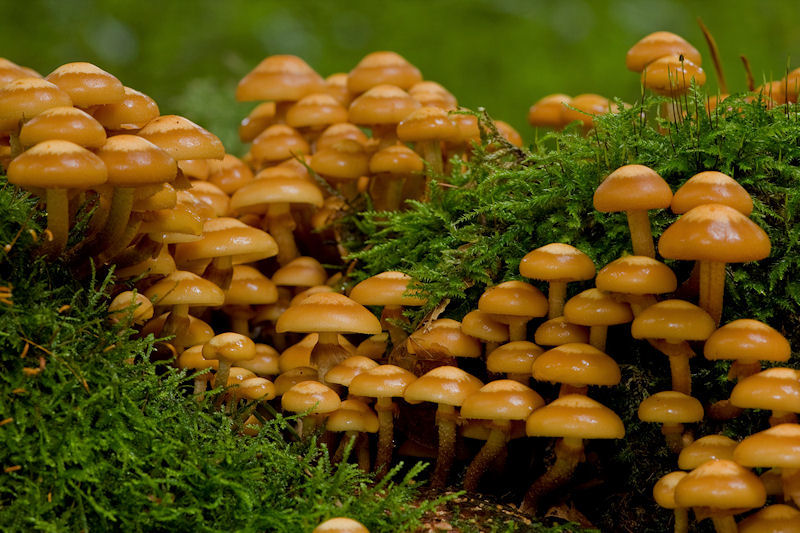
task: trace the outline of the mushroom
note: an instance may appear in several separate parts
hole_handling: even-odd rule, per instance
[[[441,142],[455,139],[458,135],[458,130],[456,126],[451,120],[447,111],[441,108],[427,106],[414,110],[398,123],[396,133],[399,140],[403,142],[413,142],[417,151],[427,163],[426,175],[428,184],[432,178],[441,175],[444,169]]]
[[[794,502],[796,506],[800,500],[800,425],[793,423],[783,423],[744,438],[733,451],[732,459],[742,466],[754,468],[780,468],[784,500]]]
[[[718,325],[722,314],[726,262],[747,262],[762,259],[768,256],[771,248],[768,236],[762,229],[735,209],[721,204],[704,204],[690,210],[664,231],[658,242],[659,252],[663,257],[671,259],[696,260],[700,261],[700,306],[710,314]]]
[[[797,509],[788,505],[779,504],[775,504],[766,507],[742,520],[738,525],[738,533],[800,533],[800,511]]]
[[[753,202],[751,197],[741,185],[728,175],[715,171],[705,171],[694,175],[685,182],[675,193],[671,202],[671,210],[676,214],[683,214],[700,205],[713,203],[726,205],[735,209],[745,216],[749,216],[753,209]]]
[[[347,80],[347,88],[350,93],[358,95],[378,85],[385,84],[394,85],[403,89],[408,89],[422,80],[422,75],[418,69],[397,53],[389,51],[378,51],[367,55],[349,72]]]
[[[215,283],[224,290],[228,290],[232,281],[234,264],[250,263],[276,255],[278,251],[277,243],[268,233],[249,226],[233,218],[227,217],[221,217],[207,220],[203,226],[203,237],[199,240],[177,244],[175,251],[175,260],[179,267],[203,260],[212,259],[204,274],[205,278]]]
[[[619,384],[621,377],[620,367],[612,358],[589,344],[571,343],[559,346],[540,354],[533,362],[531,369],[532,375],[535,380],[552,382],[561,384],[559,395],[563,396],[569,394],[586,394],[589,385],[612,386]]]
[[[203,345],[202,354],[205,359],[219,361],[219,368],[215,375],[215,383],[227,383],[231,368],[235,362],[246,361],[254,358],[256,354],[255,343],[250,339],[240,334],[228,332],[217,335]]]
[[[331,95],[324,93],[315,93],[306,96],[289,107],[286,116],[286,123],[292,127],[303,133],[309,143],[313,144],[314,140],[329,126],[333,124],[347,122],[348,112],[346,108]]]
[[[260,170],[267,166],[272,165],[307,154],[311,153],[310,147],[305,139],[295,129],[283,124],[276,124],[270,126],[258,135],[253,141],[250,151],[253,166],[255,170]]]
[[[325,78],[325,84],[326,86],[324,92],[332,97],[343,106],[348,106],[352,99],[352,96],[347,87],[348,73],[333,73]]]
[[[369,531],[364,525],[357,521],[346,517],[337,517],[324,521],[315,528],[312,533],[369,533]]]
[[[66,247],[69,231],[68,189],[84,189],[105,183],[108,178],[108,172],[104,161],[88,150],[72,142],[61,140],[49,140],[41,142],[13,159],[8,167],[8,179],[10,183],[20,186],[42,188],[46,190],[46,203],[48,226],[53,238],[48,246],[50,254],[59,255]]]
[[[547,300],[539,290],[530,284],[520,281],[507,281],[487,289],[481,296],[478,302],[478,307],[482,312],[490,314],[494,319],[509,326],[509,341],[521,341],[527,339],[527,324],[532,318],[544,316],[548,310]]]
[[[669,357],[672,380],[672,389],[687,394],[691,394],[691,373],[688,360],[696,354],[687,341],[705,341],[715,329],[715,324],[708,313],[691,303],[681,300],[665,300],[649,307],[643,311],[632,321],[631,335],[636,339],[648,339],[654,347]]]
[[[480,358],[482,351],[480,341],[464,333],[459,322],[451,319],[438,319],[422,327],[410,335],[406,343],[407,351],[415,356],[416,362],[415,374],[421,367],[422,371],[431,365],[438,366],[451,364],[455,362],[455,357]]]
[[[563,307],[566,296],[567,283],[571,282],[592,279],[595,275],[595,266],[591,258],[576,248],[565,243],[551,243],[531,251],[522,258],[519,266],[520,274],[527,278],[542,280],[548,282],[548,319],[557,318],[563,314]]]
[[[130,320],[130,323],[140,325],[151,319],[153,315],[153,306],[151,301],[144,295],[140,293],[132,291],[123,291],[112,300],[108,307],[109,319],[113,323]]]
[[[693,507],[698,521],[708,517],[712,519],[717,533],[737,533],[737,528],[733,515],[748,509],[757,508],[764,505],[766,498],[764,486],[756,475],[733,461],[718,459],[707,462],[693,470],[675,486],[675,500],[677,505],[687,508]]]
[[[107,137],[104,127],[95,119],[85,112],[74,107],[63,106],[51,108],[44,111],[31,119],[20,128],[19,141],[22,147],[27,148],[43,141],[59,139],[72,142],[89,149],[96,149],[103,145]]]
[[[311,354],[311,363],[319,369],[320,375],[324,376],[328,370],[351,355],[338,342],[337,333],[358,333],[374,335],[381,332],[380,322],[367,309],[346,296],[336,293],[319,293],[310,296],[295,306],[290,306],[279,318],[276,324],[276,331],[280,333],[289,331],[306,333],[313,332],[319,333],[319,339]]]
[[[797,423],[796,413],[800,413],[800,371],[790,368],[774,367],[740,380],[731,392],[730,401],[736,407],[761,409],[773,411],[768,422],[773,426],[783,423]]]
[[[590,334],[589,343],[601,351],[605,350],[608,326],[622,324],[629,322],[634,318],[629,305],[623,302],[618,302],[607,293],[595,287],[582,292],[570,299],[564,306],[564,318],[571,323],[590,327]]]
[[[641,73],[647,65],[660,58],[669,55],[682,55],[697,65],[701,65],[702,58],[698,50],[683,38],[676,34],[664,31],[658,31],[641,38],[626,54],[626,67],[633,72]]]
[[[631,234],[634,255],[655,258],[655,252],[648,210],[669,208],[673,196],[670,187],[659,174],[644,165],[626,165],[619,168],[606,177],[594,193],[593,202],[595,209],[601,212],[617,212],[622,211],[626,213]]]
[[[589,343],[590,331],[588,327],[571,323],[567,321],[565,317],[561,316],[556,318],[545,321],[537,328],[534,334],[534,339],[535,343],[541,346],[557,346],[573,342],[585,343]]]
[[[473,376],[453,366],[442,366],[433,369],[419,378],[408,386],[404,394],[405,399],[410,402],[420,402],[427,401],[437,403],[436,419],[439,432],[439,445],[436,466],[431,481],[431,488],[440,489],[444,487],[453,461],[455,447],[457,414],[455,408],[463,404],[467,397],[480,389],[484,385],[481,381]]]
[[[638,316],[642,311],[657,301],[655,295],[674,292],[677,287],[677,278],[672,270],[661,262],[649,257],[629,255],[612,261],[600,270],[595,281],[597,288],[607,292],[630,304],[634,317]]]
[[[678,458],[678,467],[682,470],[692,470],[707,461],[713,459],[720,459],[735,460],[733,454],[734,450],[739,443],[732,439],[723,435],[709,435],[698,439],[684,447],[680,452]]]
[[[275,303],[278,298],[277,289],[273,282],[254,267],[243,265],[234,265],[230,286],[225,292],[225,300],[223,310],[232,318],[231,331],[249,336],[250,330],[248,322],[255,314],[251,306]]]
[[[581,122],[584,131],[587,132],[594,126],[594,117],[608,113],[618,113],[618,106],[607,98],[596,94],[588,93],[586,94],[580,94],[572,98],[568,105],[562,105],[561,117],[562,125],[566,126],[572,122],[577,121]]]
[[[461,321],[461,328],[463,333],[471,337],[473,337],[485,343],[485,352],[487,355],[495,350],[501,344],[509,341],[509,327],[493,318],[491,314],[478,310],[473,310],[466,314]]]
[[[402,89],[393,85],[382,84],[370,88],[351,102],[349,109],[349,121],[356,125],[370,128],[372,132],[372,137],[379,140],[379,148],[394,145],[397,141],[396,126],[421,105]]]
[[[132,133],[140,129],[149,122],[159,116],[159,108],[156,102],[144,93],[128,87],[123,87],[123,97],[121,101],[97,106],[92,110],[92,116],[110,133],[116,134],[123,133]]]
[[[274,348],[262,343],[255,343],[255,356],[251,359],[237,361],[239,367],[249,370],[259,377],[269,377],[278,375],[280,371],[279,366],[279,354]]]
[[[416,100],[423,106],[432,106],[441,108],[449,111],[457,108],[457,101],[456,97],[440,84],[431,80],[426,80],[416,83],[408,89],[409,95]]]
[[[273,381],[276,389],[276,396],[281,396],[295,385],[305,381],[318,381],[318,374],[316,369],[305,366],[299,366],[283,372]]]
[[[69,95],[73,105],[84,110],[91,109],[95,106],[119,103],[124,99],[125,94],[123,85],[115,76],[90,63],[84,62],[64,63],[46,76],[46,80],[56,85]]]
[[[304,437],[314,432],[315,428],[323,422],[327,415],[338,409],[341,405],[341,401],[334,391],[327,386],[316,381],[302,381],[294,385],[281,396],[281,405],[284,410],[296,413],[307,413],[301,419],[301,428],[297,433]]]
[[[562,112],[565,106],[571,103],[571,97],[565,94],[556,93],[543,97],[530,107],[527,117],[530,126],[548,128],[558,130],[562,129],[566,124],[563,120],[563,116]]]
[[[369,164],[369,170],[372,175],[370,194],[376,211],[393,211],[398,210],[403,199],[404,184],[408,181],[416,180],[422,175],[424,168],[423,160],[419,155],[405,145],[399,144],[386,147],[372,155]]]
[[[560,397],[549,404],[534,410],[526,421],[526,431],[529,436],[546,437],[559,437],[555,447],[556,460],[550,468],[538,479],[529,488],[520,506],[520,511],[531,514],[536,513],[540,498],[567,482],[584,456],[584,439],[611,438],[618,439],[624,437],[625,429],[620,418],[610,409],[583,395],[572,394]]]
[[[404,369],[393,365],[381,365],[356,375],[351,381],[349,387],[349,393],[354,396],[376,398],[375,408],[378,414],[379,425],[378,446],[375,467],[376,471],[381,475],[386,472],[391,461],[394,431],[393,420],[396,408],[392,401],[392,397],[403,397],[408,386],[416,380],[416,376]]]
[[[254,178],[253,172],[242,160],[230,154],[225,154],[221,161],[212,160],[208,160],[209,173],[207,181],[216,186],[228,195],[234,194],[238,189],[251,182]]]
[[[347,358],[332,368],[325,374],[324,379],[326,383],[340,385],[345,387],[349,387],[353,378],[362,373],[380,366],[377,362],[364,356],[356,355]]]
[[[350,139],[343,139],[327,147],[319,150],[312,156],[309,166],[319,175],[339,191],[346,201],[353,201],[358,196],[358,180],[369,173],[369,155],[361,143]]]
[[[539,394],[528,387],[514,380],[499,380],[488,383],[465,399],[461,408],[461,418],[487,420],[491,421],[491,432],[485,444],[470,464],[465,475],[464,488],[469,492],[475,491],[481,478],[490,464],[500,453],[506,444],[510,434],[512,420],[526,420],[534,410],[544,405],[544,401]]]
[[[669,449],[674,453],[680,453],[687,442],[691,442],[691,436],[684,433],[684,423],[690,423],[702,421],[704,414],[703,407],[697,399],[678,391],[662,391],[644,399],[640,404],[638,410],[638,418],[645,422],[662,423],[662,433],[665,437]]]
[[[675,501],[674,492],[676,484],[688,474],[682,471],[675,471],[662,476],[655,484],[653,490],[653,498],[660,507],[673,510],[674,520],[674,533],[688,533],[688,512],[686,508],[679,507]]]
[[[9,132],[12,158],[18,156],[22,151],[18,136],[21,123],[52,107],[72,106],[72,102],[68,94],[57,86],[46,80],[34,77],[20,77],[0,86],[0,131]]]
[[[219,366],[219,361],[214,359],[211,360],[204,358],[202,353],[203,345],[196,345],[183,350],[176,362],[179,369],[186,370],[189,372],[195,372],[191,376],[194,381],[194,394],[198,401],[202,401],[207,385],[212,379],[214,374],[209,369],[217,373]]]
[[[529,383],[532,370],[532,366],[537,357],[545,351],[542,348],[531,342],[527,341],[515,341],[502,345],[488,353],[486,360],[486,367],[489,372],[498,373],[505,373],[507,378],[518,382],[525,385]]]
[[[348,399],[341,402],[340,408],[329,415],[326,424],[326,431],[345,433],[332,459],[336,462],[342,462],[345,446],[352,446],[355,450],[359,467],[364,472],[370,472],[370,457],[367,437],[366,433],[376,433],[379,428],[378,416],[366,403],[355,399]]]
[[[418,307],[424,305],[426,301],[418,287],[419,286],[409,275],[396,271],[387,271],[368,278],[358,283],[350,292],[350,298],[362,305],[369,306],[384,306],[380,318],[382,328],[389,332],[393,347],[401,346],[408,336],[401,325],[409,322],[403,315],[403,307]]]
[[[279,122],[283,121],[291,103],[299,100],[309,94],[324,91],[325,83],[321,76],[314,71],[306,62],[297,56],[289,55],[273,55],[264,59],[253,69],[239,81],[236,91],[236,100],[240,102],[266,100],[270,100],[276,103],[275,119]]]

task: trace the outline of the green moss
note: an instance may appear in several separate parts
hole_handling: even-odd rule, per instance
[[[12,286],[11,304],[0,302],[0,417],[0,523],[1,531],[309,531],[324,519],[345,514],[361,521],[374,533],[415,530],[421,516],[438,502],[418,500],[415,488],[422,468],[416,467],[401,475],[398,470],[377,484],[351,464],[331,465],[326,451],[313,440],[297,442],[290,438],[289,421],[280,418],[267,420],[256,438],[239,435],[240,418],[232,419],[191,397],[191,377],[164,363],[150,363],[154,338],[137,338],[127,324],[110,325],[106,312],[111,276],[79,281],[59,261],[46,261],[36,254],[36,244],[27,229],[37,229],[34,202],[8,185],[0,185],[0,246],[15,242],[8,252],[0,248],[0,286]],[[43,369],[34,375],[24,369]]]

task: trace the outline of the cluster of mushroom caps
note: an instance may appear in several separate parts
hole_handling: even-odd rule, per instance
[[[655,259],[647,210],[668,208],[681,216],[661,234],[657,252],[666,259],[696,261],[694,274],[699,274],[696,305],[684,300],[670,299],[657,302],[654,297],[616,296],[630,302],[634,317],[631,329],[632,337],[646,340],[669,358],[673,390],[655,393],[640,404],[638,415],[642,421],[660,423],[669,448],[677,454],[680,471],[671,473],[658,481],[653,494],[660,505],[675,510],[675,532],[688,532],[687,508],[694,508],[697,521],[711,517],[718,532],[738,531],[733,515],[764,506],[768,494],[790,505],[774,504],[746,518],[740,525],[740,531],[796,531],[800,524],[800,512],[794,507],[800,500],[797,484],[797,468],[800,464],[800,426],[795,415],[800,411],[800,373],[792,368],[774,367],[762,371],[762,361],[774,364],[788,361],[792,353],[789,343],[779,332],[764,323],[750,319],[734,320],[720,327],[727,264],[749,262],[768,257],[771,247],[766,233],[749,219],[754,204],[744,189],[730,177],[715,171],[702,172],[688,179],[674,195],[655,172],[640,165],[627,165],[610,174],[598,187],[593,201],[597,210],[607,212],[626,210],[631,231],[634,255],[614,261],[598,273],[597,286],[613,293],[627,293],[625,288],[606,285],[612,265],[630,262],[649,264],[652,276],[660,269],[661,288],[654,293],[672,293],[677,285],[675,275]],[[771,428],[737,442],[723,435],[710,435],[694,440],[690,432],[684,431],[684,424],[700,422],[706,413],[700,402],[691,396],[689,361],[700,344],[707,360],[732,360],[728,379],[736,382],[729,399],[707,407],[707,415],[721,420],[735,417],[745,408],[772,410]],[[615,272],[616,282],[633,283],[641,274]],[[759,479],[749,468],[773,468]]]
[[[385,51],[368,54],[348,73],[335,73],[324,79],[299,57],[284,55],[268,56],[239,82],[236,94],[237,101],[261,101],[242,122],[239,129],[241,141],[251,144],[245,159],[262,178],[270,176],[262,171],[285,159],[302,156],[315,173],[326,182],[327,199],[314,225],[319,229],[361,192],[368,191],[376,210],[399,209],[405,199],[424,198],[428,181],[434,176],[440,177],[452,156],[467,157],[473,143],[480,140],[477,118],[471,114],[450,113],[457,109],[457,100],[449,91],[435,81],[423,80],[419,70],[398,54]],[[518,147],[522,144],[521,136],[506,123],[497,121],[498,129]]]

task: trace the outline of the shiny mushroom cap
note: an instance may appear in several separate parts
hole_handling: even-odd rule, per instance
[[[678,457],[678,467],[683,470],[691,470],[712,459],[723,459],[734,460],[734,450],[739,443],[730,438],[723,435],[709,435],[698,439],[682,449]]]
[[[354,376],[349,385],[349,390],[350,394],[359,396],[379,398],[392,397],[399,397],[403,396],[408,386],[418,378],[409,371],[394,365],[380,365]]]
[[[683,38],[673,33],[664,31],[659,31],[647,35],[639,41],[627,52],[626,61],[626,67],[633,72],[642,72],[648,64],[664,56],[681,54],[696,65],[701,65],[702,60],[699,51]]]
[[[633,321],[631,331],[633,337],[639,339],[665,339],[674,341],[681,340],[706,340],[715,329],[716,324],[709,314],[698,306],[682,300],[671,299],[659,302],[642,311]]]
[[[741,185],[728,175],[715,171],[705,171],[692,176],[675,193],[671,202],[671,210],[676,214],[682,214],[697,206],[712,203],[727,205],[737,210],[745,216],[749,216],[753,209],[753,202],[751,197]]]
[[[650,168],[643,165],[634,164],[620,167],[606,177],[594,193],[593,202],[595,209],[601,212],[617,212],[621,211],[661,209],[668,208],[673,196],[670,187],[662,177]]]
[[[653,422],[665,424],[680,424],[702,421],[704,414],[702,404],[695,398],[677,391],[661,391],[646,398],[639,404],[638,413],[639,419],[645,422]]]
[[[375,334],[380,333],[381,327],[378,319],[363,306],[342,294],[334,293],[319,293],[310,296],[296,305],[290,307],[281,315],[276,324],[276,331],[280,333],[289,331],[298,332],[327,332]]]
[[[363,305],[388,306],[420,306],[426,304],[426,299],[418,295],[420,291],[409,289],[409,285],[413,284],[413,279],[405,273],[394,271],[387,271],[371,277],[358,283],[351,291],[350,298]]]
[[[621,374],[618,364],[609,356],[589,344],[571,343],[559,346],[544,352],[536,358],[532,365],[532,376],[538,381],[545,381],[580,386],[592,385],[613,386],[620,382]]]
[[[776,367],[765,370],[740,380],[732,390],[730,400],[733,405],[744,408],[766,409],[785,412],[800,413],[800,371],[789,368]]]
[[[686,508],[691,507],[705,507],[716,509],[740,510],[760,507],[764,505],[766,498],[766,493],[763,485],[757,476],[742,466],[732,461],[721,459],[709,461],[693,470],[678,483],[675,489],[675,500],[678,506]]]
[[[661,294],[673,292],[677,289],[677,278],[673,271],[663,263],[650,257],[629,255],[615,260],[605,266],[598,272],[595,283],[598,288],[604,291],[629,294]]]
[[[753,319],[739,319],[726,324],[715,331],[707,340],[704,346],[704,354],[706,358],[711,360],[724,359],[732,359],[746,361],[758,361],[762,360],[783,362],[788,361],[791,355],[791,347],[787,339],[776,330],[764,323]]]
[[[526,254],[522,259],[519,266],[520,274],[527,278],[549,281],[575,281],[591,279],[595,276],[595,266],[591,258],[581,251],[570,245],[562,243],[551,243],[536,249]]]
[[[596,401],[582,395],[574,394],[569,394],[560,397],[549,404],[534,411],[526,421],[526,431],[529,436],[550,437],[565,437],[579,439],[615,439],[622,438],[626,432],[621,419],[610,409]]]
[[[347,84],[349,92],[356,94],[363,93],[376,86],[387,84],[398,86],[403,89],[407,89],[422,80],[422,75],[418,69],[397,53],[389,51],[379,51],[371,53],[364,57],[348,75]]]
[[[545,404],[541,396],[530,388],[514,380],[497,380],[486,384],[477,391],[467,397],[462,404],[460,413],[462,417],[467,418],[487,420],[525,420],[536,409]]]
[[[461,406],[467,397],[476,392],[483,386],[482,382],[477,378],[456,367],[450,366],[440,366],[428,372],[409,385],[404,394],[406,400],[412,402],[430,402],[453,406]]]

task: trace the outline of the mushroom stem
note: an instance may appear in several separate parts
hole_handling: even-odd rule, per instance
[[[672,453],[679,454],[684,446],[683,434],[684,428],[683,424],[677,423],[666,423],[662,425],[662,433],[665,437],[668,448]]]
[[[507,379],[513,380],[527,386],[529,385],[530,381],[531,373],[507,373]],[[487,351],[488,353],[488,346]]]
[[[391,461],[393,444],[393,419],[395,407],[390,397],[377,397],[375,408],[378,415],[379,425],[377,454],[375,462],[375,469],[378,476],[381,477],[385,474]]]
[[[729,370],[728,379],[730,381],[740,380],[755,374],[761,371],[761,364],[759,360],[752,361],[738,360],[734,360]]]
[[[341,463],[344,457],[344,452],[347,446],[353,443],[353,448],[355,445],[355,441],[360,433],[353,431],[346,431],[342,437],[332,459],[333,463]]]
[[[645,256],[655,259],[655,253],[650,222],[647,210],[631,210],[626,212],[629,227],[631,234],[634,255]]]
[[[173,337],[171,342],[177,353],[182,353],[184,347],[179,340],[182,334],[189,326],[189,306],[185,304],[177,304],[172,307],[172,310],[163,325],[160,334],[165,337]]]
[[[781,468],[781,477],[784,499],[786,501],[792,501],[796,506],[800,504],[800,469],[796,468]]]
[[[499,455],[506,445],[510,428],[510,421],[504,420],[494,420],[490,434],[486,442],[470,464],[465,475],[464,488],[466,491],[473,492],[477,490],[478,484],[488,467]]]
[[[567,282],[558,280],[552,280],[549,282],[548,297],[548,319],[558,318],[563,315],[563,311],[564,303],[566,298]]]
[[[388,332],[393,346],[399,346],[404,343],[408,336],[404,330],[395,323],[399,322],[403,322],[407,323],[407,319],[402,315],[402,306],[398,306],[386,305],[381,314],[380,320],[382,328]]]
[[[559,398],[571,394],[576,394],[587,395],[588,391],[588,385],[579,385],[564,383],[562,383],[559,390]]]
[[[405,181],[405,177],[399,176],[393,176],[387,173],[374,176],[371,185],[371,194],[375,210],[378,211],[394,211],[398,210],[403,198],[403,190]]]
[[[105,226],[98,235],[97,246],[96,253],[101,252],[115,243],[121,238],[128,224],[134,199],[134,195],[135,189],[131,187],[115,187],[109,209],[109,214]]]
[[[687,341],[672,342],[662,339],[650,339],[649,342],[658,350],[668,356],[669,360],[672,379],[672,390],[691,395],[691,373],[689,365],[689,359],[695,355]]]
[[[792,412],[784,411],[773,410],[769,419],[769,423],[771,427],[781,424],[786,423],[797,423],[798,420],[796,414]]]
[[[717,533],[738,533],[738,527],[732,515],[726,515],[724,516],[712,516],[711,518]]]
[[[530,319],[523,317],[508,317],[507,321],[509,328],[509,342],[522,341],[527,340],[527,324]]]
[[[47,229],[52,233],[53,239],[48,245],[48,251],[50,255],[55,256],[60,255],[66,247],[68,238],[69,228],[68,200],[67,189],[47,189],[46,196],[47,222],[48,221]]]
[[[278,246],[277,262],[282,266],[299,256],[299,252],[296,245],[293,232],[296,226],[296,224],[291,214],[289,203],[278,203],[276,204],[270,204],[267,211],[266,220],[269,232],[276,242]]]
[[[317,344],[313,348],[310,355],[310,363],[318,369],[319,376],[324,377],[331,368],[340,363],[351,355],[348,351],[339,344],[338,335],[336,332],[320,332]]]
[[[233,274],[233,257],[231,256],[215,257],[208,266],[203,274],[204,278],[214,283],[224,291],[227,291],[230,287]]]
[[[203,400],[203,396],[206,390],[207,386],[207,376],[203,375],[195,378],[194,383],[194,389],[193,394],[198,402],[200,402]]]
[[[658,302],[655,296],[650,294],[646,294],[642,295],[625,295],[622,299],[630,305],[632,312],[635,318],[644,310]]]
[[[674,518],[674,533],[688,533],[689,521],[688,514],[688,510],[684,508],[676,508],[673,510]]]
[[[719,325],[722,313],[725,279],[725,269],[726,263],[715,261],[700,261],[700,292],[699,307],[703,308],[714,320],[717,325]]]
[[[533,515],[536,514],[540,498],[558,488],[569,480],[577,466],[583,458],[584,445],[582,439],[573,437],[565,437],[558,441],[555,448],[556,458],[555,462],[550,469],[533,483],[526,494],[520,506],[520,511]]]
[[[589,343],[596,348],[601,351],[605,351],[607,335],[608,326],[597,325],[599,326],[590,326],[590,336]]]
[[[428,141],[422,141],[419,143],[419,147],[425,160],[430,166],[430,168],[426,175],[429,181],[431,177],[442,174],[443,170],[443,165],[441,145],[440,141],[436,140],[432,140]]]
[[[434,473],[431,482],[431,488],[436,489],[441,489],[445,486],[449,472],[451,468],[454,457],[456,434],[456,421],[457,415],[453,406],[442,404],[438,404],[436,416],[439,437],[437,461]]]
[[[219,359],[219,366],[217,372],[215,376],[215,388],[221,387],[224,388],[227,386],[228,379],[230,374],[230,369],[232,365],[232,362],[221,357]],[[222,399],[222,395],[218,398]]]

